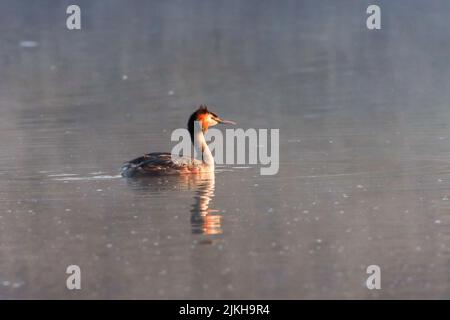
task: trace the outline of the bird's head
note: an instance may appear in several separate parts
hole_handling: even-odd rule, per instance
[[[188,129],[191,134],[191,137],[193,137],[195,120],[201,123],[202,130],[205,134],[209,127],[214,126],[218,124],[231,124],[235,125],[236,123],[232,121],[228,120],[221,119],[218,115],[208,110],[207,105],[201,105],[190,117],[188,123]]]

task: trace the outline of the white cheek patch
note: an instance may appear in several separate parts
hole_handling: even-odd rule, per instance
[[[211,117],[211,115],[207,115],[206,120],[209,126],[213,126],[217,124],[218,122]]]

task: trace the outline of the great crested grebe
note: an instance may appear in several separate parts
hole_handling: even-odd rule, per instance
[[[201,105],[190,117],[188,121],[187,128],[191,138],[191,142],[196,146],[201,147],[201,155],[198,160],[185,155],[182,157],[173,158],[170,152],[160,152],[150,153],[127,162],[122,165],[121,170],[122,177],[131,177],[174,174],[186,174],[204,172],[214,172],[214,159],[205,139],[204,135],[210,127],[214,126],[220,123],[227,124],[236,124],[232,121],[220,119],[215,113],[209,111],[205,105]],[[201,130],[195,130],[196,123],[201,126]]]

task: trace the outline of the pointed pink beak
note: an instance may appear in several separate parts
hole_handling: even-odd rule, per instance
[[[229,120],[225,120],[218,118],[216,118],[216,122],[217,120],[219,123],[226,124],[235,125],[237,124],[233,121]]]
[[[227,124],[236,125],[236,122],[229,120],[222,120],[221,123],[223,124]]]

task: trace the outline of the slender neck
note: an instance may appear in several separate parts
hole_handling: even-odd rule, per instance
[[[206,142],[201,126],[199,122],[196,122],[194,127],[195,127],[193,138],[195,154],[195,158],[202,161],[205,165],[213,170],[214,170],[214,159],[210,150]]]

